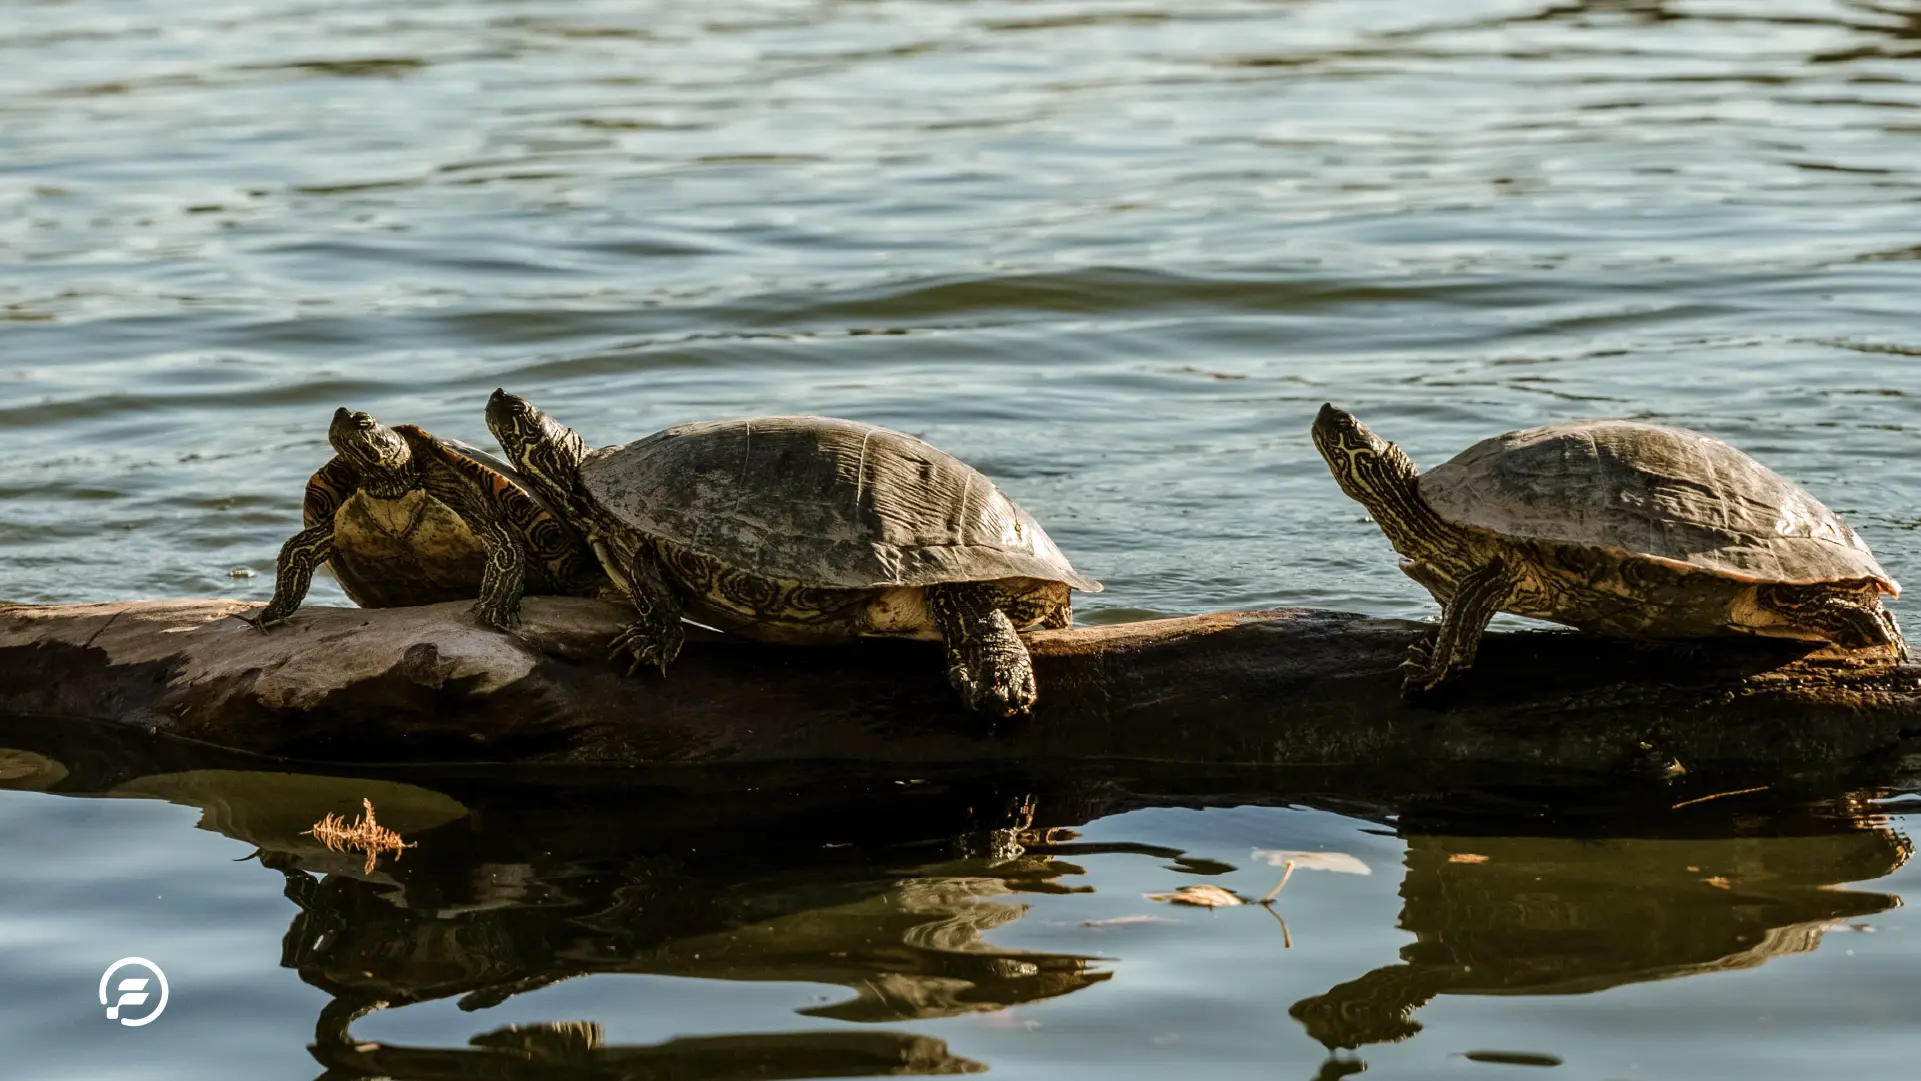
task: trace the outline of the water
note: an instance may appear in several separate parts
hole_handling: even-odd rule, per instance
[[[237,595],[263,599],[336,405],[478,441],[485,394],[503,384],[607,444],[684,419],[774,411],[840,414],[916,432],[992,474],[1108,592],[1081,602],[1084,619],[1297,603],[1414,616],[1429,606],[1304,439],[1321,400],[1346,405],[1430,465],[1486,434],[1561,418],[1618,414],[1706,428],[1809,486],[1860,530],[1896,577],[1916,578],[1921,132],[1921,8],[1830,0],[1002,2],[477,3],[12,2],[0,31],[0,596],[29,601]],[[1684,821],[1412,825],[1275,781],[1207,810],[1039,803],[1038,820],[1185,856],[974,849],[995,827],[934,814],[835,861],[836,824],[717,830],[711,865],[645,830],[553,857],[560,839],[626,819],[584,795],[570,820],[427,827],[384,893],[343,867],[314,886],[306,928],[334,917],[363,978],[282,957],[303,873],[232,859],[293,841],[153,799],[79,800],[43,792],[183,797],[135,764],[17,736],[0,875],[0,1027],[13,1077],[313,1076],[314,1021],[349,976],[419,998],[356,1021],[352,1037],[422,1051],[403,1064],[321,1057],[340,1076],[472,1076],[476,1034],[542,1021],[596,1021],[610,1046],[751,1034],[601,1060],[605,1077],[681,1063],[694,1076],[846,1074],[885,1061],[1028,1077],[1084,1069],[1142,1077],[1197,1064],[1229,1076],[1327,1076],[1325,1035],[1388,1077],[1507,1076],[1556,1058],[1566,1076],[1793,1078],[1890,1074],[1918,1051],[1902,815],[1757,806]],[[1279,875],[1253,851],[1344,851],[1372,873],[1297,872],[1276,909],[1171,910],[1141,894],[1212,881],[1257,899]],[[108,1028],[91,999],[99,971],[127,952],[167,964],[179,998],[151,1029]],[[191,798],[287,821],[353,797],[205,784]],[[583,1034],[522,1031],[514,1077],[559,1076]],[[458,995],[564,971],[587,975],[464,1013]],[[412,777],[462,807],[525,805],[482,784]],[[1344,1028],[1288,1015],[1361,980]],[[874,799],[840,803],[847,823],[896,813]]]

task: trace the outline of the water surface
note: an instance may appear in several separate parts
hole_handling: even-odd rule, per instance
[[[1635,416],[1713,431],[1811,488],[1859,529],[1896,577],[1921,577],[1919,227],[1921,18],[1911,4],[1822,1],[1305,0],[619,3],[10,1],[0,22],[0,597],[33,601],[236,595],[262,599],[337,405],[480,442],[485,394],[506,385],[606,444],[687,419],[775,411],[845,415],[918,433],[994,476],[1108,592],[1080,603],[1089,620],[1298,603],[1415,617],[1430,607],[1357,507],[1340,496],[1304,436],[1320,401],[1348,406],[1428,465],[1495,431],[1587,415]],[[195,829],[213,788],[154,786],[15,740],[70,773],[56,784],[23,757],[1,799],[0,1028],[14,1077],[471,1076],[477,1056],[549,1077],[599,1043],[636,1051],[605,1077],[681,1062],[696,1076],[847,1074],[882,1063],[1038,1077],[1077,1067],[1136,1077],[1198,1066],[1229,1076],[1509,1076],[1807,1078],[1885,1073],[1920,1053],[1901,816],[1758,806],[1596,832],[1524,822],[1424,828],[1275,784],[1242,806],[1037,809],[1111,853],[956,840],[1012,826],[929,817],[904,837],[863,840],[847,861],[766,855],[740,838],[710,867],[656,832],[549,860],[554,838],[621,818],[601,806],[520,834],[439,822],[394,872],[241,857],[268,844],[244,824]],[[99,970],[128,952],[160,959],[181,989],[166,1019],[143,1031],[108,1028],[91,1000]],[[1279,875],[1255,850],[1345,852],[1371,873],[1297,872],[1277,909],[1172,910],[1142,895],[1209,881],[1258,898]],[[354,1039],[438,1050],[397,1064],[308,1053],[322,1010],[377,986],[414,997],[352,1023]],[[318,804],[271,787],[218,801],[295,821]],[[362,967],[336,970],[302,952],[316,935]],[[795,848],[834,853],[834,829],[794,827]],[[467,812],[487,799],[413,778]]]

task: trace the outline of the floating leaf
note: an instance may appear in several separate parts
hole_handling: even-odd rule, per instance
[[[1239,906],[1247,903],[1243,898],[1226,889],[1211,885],[1188,885],[1169,893],[1152,893],[1145,895],[1149,900],[1167,903],[1182,904],[1209,908]]]
[[[350,823],[343,817],[328,813],[308,832],[328,848],[337,852],[360,851],[365,853],[364,874],[372,874],[378,857],[382,852],[392,852],[397,861],[405,848],[414,847],[412,843],[404,842],[397,832],[378,825],[371,800],[363,797],[364,817]]]

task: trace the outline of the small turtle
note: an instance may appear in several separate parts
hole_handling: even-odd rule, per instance
[[[872,425],[819,417],[757,417],[680,425],[627,445],[591,451],[581,436],[519,398],[497,390],[487,406],[487,425],[530,485],[587,537],[611,577],[630,597],[640,617],[614,641],[615,650],[665,669],[682,645],[681,615],[721,630],[779,643],[833,643],[868,635],[938,639],[946,644],[948,679],[970,708],[1005,715],[1026,711],[1037,695],[1031,661],[1018,629],[1071,626],[1070,588],[1097,592],[1102,586],[1077,574],[1040,525],[975,469],[915,438]]]
[[[1314,441],[1345,493],[1366,507],[1402,558],[1401,568],[1442,603],[1439,631],[1409,651],[1405,687],[1411,694],[1433,689],[1471,662],[1488,621],[1500,610],[1606,634],[1656,638],[1685,638],[1740,634],[1829,642],[1850,649],[1883,647],[1905,664],[1906,646],[1880,595],[1897,596],[1900,589],[1851,529],[1812,495],[1726,443],[1698,432],[1623,420],[1572,421],[1508,433],[1480,442],[1423,475],[1405,453],[1338,408],[1324,404],[1313,427]]]
[[[531,495],[511,468],[472,446],[436,438],[414,425],[383,426],[368,414],[340,408],[333,417],[328,438],[336,453],[308,482],[303,511],[304,529],[287,540],[277,557],[275,596],[256,616],[242,618],[263,630],[287,620],[305,598],[314,570],[325,561],[348,596],[362,607],[389,607],[478,598],[474,611],[490,626],[508,630],[519,623],[519,601],[523,593],[593,595],[606,583],[591,550],[574,530]]]

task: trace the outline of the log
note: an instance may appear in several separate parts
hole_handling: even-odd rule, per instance
[[[993,721],[964,713],[946,684],[936,645],[879,639],[841,647],[779,647],[699,631],[669,673],[628,675],[604,656],[623,609],[587,599],[529,597],[522,629],[508,635],[480,626],[463,603],[379,610],[304,607],[290,625],[262,634],[233,617],[258,606],[222,600],[0,607],[0,712],[102,721],[255,756],[316,763],[489,763],[666,767],[846,763],[881,769],[1121,762],[1222,766],[1311,766],[1360,776],[1487,767],[1664,780],[1708,770],[1717,784],[1757,770],[1770,784],[1802,774],[1858,783],[1921,746],[1921,669],[1784,641],[1733,639],[1682,644],[1629,642],[1547,630],[1489,634],[1475,667],[1445,701],[1410,706],[1398,695],[1399,662],[1422,625],[1325,611],[1231,612],[1031,634],[1042,698],[1031,717]]]

